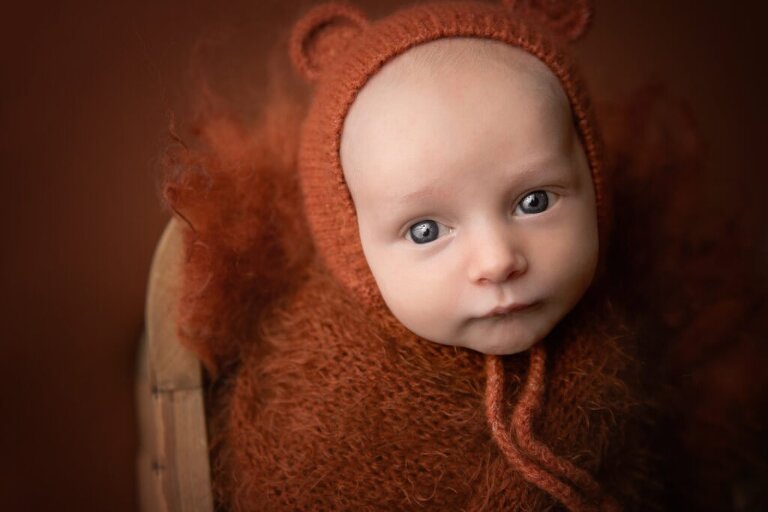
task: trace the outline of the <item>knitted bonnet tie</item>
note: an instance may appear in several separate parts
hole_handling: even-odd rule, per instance
[[[605,247],[608,215],[601,166],[600,142],[590,102],[564,47],[587,31],[592,9],[587,0],[502,0],[501,4],[474,2],[442,2],[423,4],[400,10],[372,23],[357,9],[346,4],[328,3],[311,9],[294,25],[290,45],[291,57],[296,70],[314,85],[314,93],[302,130],[298,163],[305,209],[315,246],[331,274],[371,313],[392,323],[397,323],[385,305],[362,251],[354,206],[345,182],[340,159],[340,144],[344,120],[357,94],[371,77],[390,60],[417,45],[447,37],[469,37],[495,40],[520,48],[544,62],[559,80],[570,102],[576,127],[588,159],[596,197],[601,253]],[[555,454],[534,437],[532,424],[544,401],[546,352],[542,342],[531,348],[528,375],[512,414],[511,428],[505,426],[502,415],[504,376],[502,361],[498,356],[486,356],[486,413],[493,438],[509,463],[530,483],[548,493],[572,511],[612,511],[620,509],[588,473]]]

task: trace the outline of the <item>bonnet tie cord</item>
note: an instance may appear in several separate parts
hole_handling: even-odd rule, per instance
[[[521,474],[524,479],[552,496],[573,512],[585,512],[594,510],[574,488],[565,484],[546,471],[525,458],[518,447],[513,443],[509,431],[505,428],[502,417],[502,407],[504,382],[502,361],[500,356],[486,355],[485,364],[487,382],[485,398],[486,414],[494,440],[510,464]],[[542,378],[541,373],[537,376],[530,370],[528,380],[535,378]]]
[[[504,382],[504,375],[501,357],[486,355],[486,370],[487,382],[485,399],[487,416],[494,439],[510,464],[529,482],[551,495],[573,512],[618,512],[622,509],[611,497],[603,496],[598,507],[589,504],[575,488],[558,479],[553,474],[564,476],[576,484],[581,485],[594,496],[601,496],[600,487],[588,474],[552,453],[547,446],[534,438],[532,431],[532,421],[542,404],[544,393],[543,383],[546,359],[546,352],[542,344],[538,344],[531,349],[531,362],[527,378],[516,406],[513,412],[513,420],[515,433],[523,449],[527,451],[527,455],[543,465],[545,470],[529,460],[514,443],[503,422],[502,409]]]
[[[606,512],[619,512],[621,508],[612,497],[605,495],[597,481],[586,471],[576,466],[569,461],[554,454],[547,445],[535,438],[533,431],[533,422],[544,400],[545,388],[545,381],[543,377],[545,372],[547,355],[546,350],[542,343],[538,343],[530,349],[530,360],[529,375],[520,394],[520,398],[512,414],[512,425],[516,437],[522,449],[547,470],[554,474],[565,478],[579,487],[601,504],[599,510]]]

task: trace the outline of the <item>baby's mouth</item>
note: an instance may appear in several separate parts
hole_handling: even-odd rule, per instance
[[[505,317],[511,314],[529,310],[537,303],[513,303],[511,304],[498,306],[481,316],[481,318],[498,318]]]

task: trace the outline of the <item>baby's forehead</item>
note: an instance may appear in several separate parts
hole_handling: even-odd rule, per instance
[[[380,173],[395,168],[422,166],[432,164],[439,166],[467,155],[478,157],[466,148],[487,147],[489,158],[500,155],[493,144],[508,146],[507,154],[520,154],[528,147],[537,152],[568,150],[575,131],[569,102],[558,80],[545,64],[526,52],[501,42],[475,38],[446,38],[414,47],[386,64],[361,90],[352,105],[344,122],[341,140],[342,167],[349,186],[366,175],[375,181]],[[515,146],[525,146],[517,152]]]
[[[502,123],[514,123],[521,108],[535,112],[542,121],[551,124],[572,123],[571,107],[563,88],[553,72],[539,59],[516,47],[494,40],[462,37],[441,39],[415,46],[387,63],[362,87],[347,113],[342,133],[342,147],[350,136],[364,141],[378,135],[390,125],[406,126],[421,122],[421,117],[414,119],[416,112],[431,114],[437,112],[429,119],[452,123],[464,122],[461,113],[480,122],[484,127]],[[513,117],[498,116],[497,112],[507,112]],[[487,112],[486,116],[478,118],[478,112]]]
[[[489,39],[465,37],[454,37],[440,39],[415,46],[391,60],[369,80],[358,96],[371,96],[391,88],[401,89],[408,85],[415,86],[421,85],[440,86],[456,80],[464,81],[473,80],[480,82],[499,82],[508,81],[534,88],[540,92],[542,101],[550,101],[569,108],[568,100],[559,81],[551,70],[539,59],[523,50],[502,42]]]

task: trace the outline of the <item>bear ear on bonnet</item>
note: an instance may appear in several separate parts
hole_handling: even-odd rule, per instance
[[[593,5],[592,0],[502,0],[502,4],[511,12],[533,20],[546,27],[552,32],[570,41],[575,41],[582,37],[588,30],[593,14]]]
[[[293,64],[298,73],[311,82],[316,81],[325,67],[339,53],[361,32],[369,25],[369,21],[361,11],[347,4],[332,2],[315,7],[309,11],[300,19],[296,22],[292,30],[290,41],[290,53]]]
[[[313,8],[297,21],[293,28],[290,41],[290,53],[293,64],[299,74],[309,81],[314,82],[319,78],[325,66],[371,23],[362,11],[346,3],[330,2]],[[593,11],[592,0],[501,0],[501,4],[509,12],[535,22],[552,32],[570,41],[575,41],[584,35],[589,27]]]

